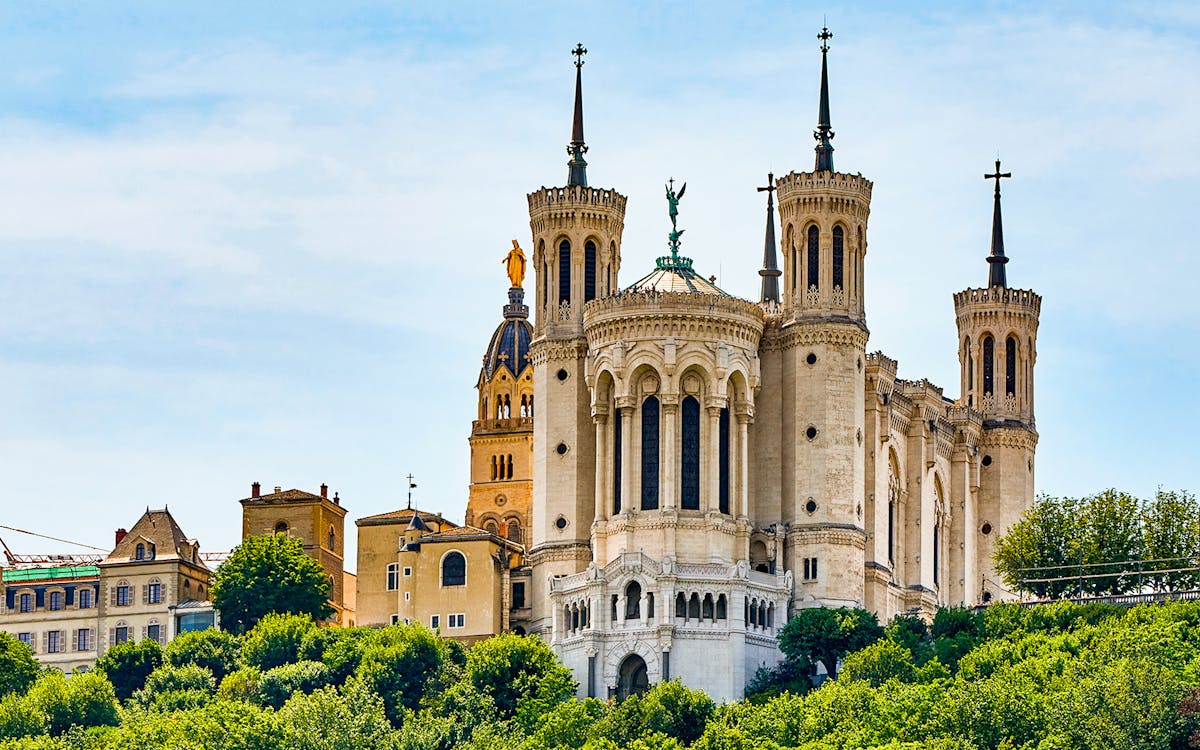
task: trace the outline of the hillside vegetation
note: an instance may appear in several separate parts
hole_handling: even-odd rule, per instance
[[[930,629],[914,618],[898,618],[885,627],[853,628],[870,641],[844,656],[837,678],[811,690],[805,656],[794,650],[788,666],[758,675],[750,700],[722,706],[676,682],[657,684],[647,694],[618,703],[576,699],[570,674],[538,639],[502,635],[465,650],[416,625],[380,629],[319,629],[303,616],[270,615],[242,637],[215,631],[187,634],[160,650],[150,641],[111,648],[92,674],[71,676],[30,670],[31,657],[9,636],[0,636],[0,712],[0,748],[229,750],[270,748],[391,750],[468,748],[674,749],[824,748],[1039,748],[1200,748],[1200,606],[1190,602],[1125,608],[1064,603],[1034,608],[995,604],[979,614],[960,609],[942,609]]]

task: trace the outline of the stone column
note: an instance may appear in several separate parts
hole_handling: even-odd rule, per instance
[[[748,503],[748,482],[749,468],[748,445],[748,427],[751,417],[746,413],[738,413],[736,417],[738,426],[737,446],[738,450],[737,495],[737,516],[747,518],[749,514]]]
[[[661,394],[660,399],[662,415],[660,462],[660,509],[676,509],[679,492],[677,485],[677,469],[679,452],[676,447],[679,416],[679,400],[677,395]]]
[[[608,420],[607,408],[596,412],[593,416],[595,426],[596,454],[595,483],[595,520],[599,522],[607,519],[607,500],[610,495],[608,488],[608,480],[610,468],[610,463],[608,459],[609,445],[607,424]]]
[[[701,509],[707,512],[715,513],[719,512],[720,471],[720,437],[719,439],[721,405],[714,405],[711,401],[707,408],[708,424],[702,435],[702,446],[706,446],[707,450],[702,449],[702,453],[707,459],[702,476],[705,478],[702,495],[707,495],[707,501],[702,503]]]
[[[634,409],[631,397],[623,397],[618,405],[622,436],[621,453],[622,472],[621,477],[621,512],[626,513],[631,512],[636,506],[637,500],[632,496],[633,454],[632,448],[633,438],[633,415]]]

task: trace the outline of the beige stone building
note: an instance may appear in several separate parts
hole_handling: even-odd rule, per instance
[[[272,493],[263,494],[259,482],[251,484],[251,496],[239,501],[243,508],[243,536],[258,536],[275,533],[290,535],[300,539],[306,552],[321,564],[330,580],[332,587],[330,602],[335,610],[333,622],[350,627],[356,623],[354,610],[347,606],[346,585],[357,586],[353,576],[348,576],[344,567],[345,544],[344,523],[346,512],[336,492],[332,499],[328,495],[328,486],[323,484],[318,495],[296,489],[285,490],[277,486]]]
[[[90,669],[98,657],[114,644],[150,638],[164,644],[180,632],[214,626],[216,620],[209,599],[210,572],[200,556],[198,543],[186,536],[168,510],[146,510],[129,531],[117,529],[114,549],[106,556],[60,564],[35,564],[3,571],[3,607],[0,611],[0,627],[29,644],[42,664],[63,670]]]
[[[988,284],[953,295],[960,335],[953,345],[962,369],[959,398],[950,398],[932,382],[898,378],[896,360],[869,350],[864,279],[872,182],[834,169],[824,43],[815,166],[769,182],[761,296],[755,301],[734,298],[706,279],[681,252],[678,206],[685,190],[668,183],[671,252],[635,283],[619,285],[626,199],[617,191],[587,184],[579,64],[568,185],[529,194],[535,319],[529,354],[537,403],[532,434],[531,631],[543,634],[575,674],[583,695],[625,694],[673,676],[720,699],[738,698],[757,668],[778,662],[777,630],[797,607],[866,605],[886,620],[900,612],[931,613],[938,605],[982,602],[1005,594],[991,568],[991,545],[1033,500],[1034,453],[1033,378],[1040,296],[1007,286],[997,171]],[[781,228],[776,240],[775,199]]]
[[[398,510],[357,519],[357,602],[356,615],[358,624],[365,626],[383,626],[402,620],[400,604],[403,597],[401,581],[402,571],[398,554],[405,543],[405,534],[415,514],[419,514],[423,525],[433,534],[459,527],[439,515],[416,510]],[[427,620],[422,612],[406,615],[411,619]],[[407,575],[411,577],[412,571],[409,564]]]

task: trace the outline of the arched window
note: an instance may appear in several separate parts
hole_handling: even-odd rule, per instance
[[[806,283],[809,288],[820,288],[819,271],[819,229],[814,225],[809,227],[807,234],[807,274]]]
[[[646,596],[647,602],[647,618],[652,620],[655,616],[655,601],[653,592],[647,592]]]
[[[596,294],[596,247],[593,242],[589,241],[585,245],[585,262],[584,297],[585,301],[589,301],[595,298]]]
[[[274,528],[274,532],[277,534],[286,534],[289,528],[287,523],[283,521],[278,521]]]
[[[895,502],[894,495],[889,491],[888,514],[888,554],[889,564],[894,564],[895,554]]]
[[[844,288],[844,232],[842,227],[838,226],[833,229],[833,249],[832,262],[833,284],[834,289]]]
[[[791,285],[794,295],[798,288],[798,271],[800,263],[800,259],[798,251],[794,246],[791,252],[792,261],[791,266],[792,276],[791,281]]]
[[[498,467],[497,456],[493,455],[491,458],[491,477],[494,482],[498,477]]]
[[[719,418],[718,459],[719,487],[718,503],[720,514],[730,514],[730,413],[728,407],[721,409]]]
[[[700,506],[700,410],[699,402],[694,396],[687,396],[682,403],[681,464],[681,509],[699,510]]]
[[[507,479],[513,479],[513,459],[512,454],[508,454],[507,459]]]
[[[530,393],[528,402],[529,406],[529,417],[532,418],[534,417],[534,395]]]
[[[683,592],[679,592],[676,597],[675,610],[675,616],[678,618],[686,618],[687,614],[687,603],[686,598]]]
[[[767,609],[766,618],[766,625],[769,629],[774,627],[774,614],[775,608],[773,602],[768,605]]]
[[[457,551],[451,551],[445,555],[442,561],[442,586],[464,586],[466,582],[466,559],[463,554]]]
[[[1013,336],[1009,336],[1006,341],[1005,357],[1006,381],[1006,395],[1015,395],[1016,391],[1017,342]]]
[[[507,525],[507,531],[506,535],[508,540],[517,543],[522,543],[521,524],[516,520],[510,520]]]
[[[563,240],[560,245],[559,252],[559,302],[570,302],[571,277],[571,247],[569,241]]]
[[[725,594],[721,594],[717,597],[716,606],[715,619],[719,621],[726,620],[727,618],[727,599]]]
[[[983,339],[983,388],[985,395],[994,394],[994,340],[992,336],[988,335]]]
[[[659,402],[656,396],[649,396],[643,401],[641,426],[642,448],[642,486],[641,509],[646,510],[658,509],[659,504]]]
[[[625,619],[640,619],[641,589],[640,584],[636,581],[631,581],[627,586],[625,590]]]
[[[964,344],[966,357],[967,377],[967,391],[973,391],[974,387],[974,375],[973,352],[971,346],[971,339],[967,337]]]
[[[940,524],[935,524],[933,531],[933,581],[936,587],[940,582]]]
[[[137,543],[135,550],[135,560],[145,560],[145,545],[142,543]]]
[[[498,524],[494,521],[490,520],[485,523],[484,529],[490,534],[494,535],[498,535]]]
[[[613,515],[620,514],[622,499],[621,493],[622,479],[622,420],[619,409],[616,411],[613,427]]]
[[[335,531],[331,525],[327,533],[327,548],[331,551],[336,551],[336,536]]]
[[[702,610],[701,615],[702,619],[711,620],[715,620],[715,613],[714,600],[711,593],[706,593],[702,602]]]
[[[527,396],[524,394],[522,394],[520,404],[520,417],[524,418],[528,417],[527,400]]]
[[[701,603],[698,593],[692,593],[692,594],[688,602],[688,615],[689,619],[699,620],[701,615]]]

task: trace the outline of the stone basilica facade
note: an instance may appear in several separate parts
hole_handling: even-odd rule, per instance
[[[868,349],[864,280],[872,182],[834,169],[824,42],[814,170],[793,172],[769,184],[761,299],[749,301],[726,294],[677,253],[680,233],[672,232],[673,251],[631,285],[619,283],[626,198],[616,191],[587,184],[581,93],[582,48],[577,48],[574,127],[567,185],[528,194],[535,284],[527,301],[518,274],[480,375],[480,417],[474,428],[470,524],[485,516],[492,532],[518,520],[527,554],[509,574],[521,585],[522,611],[513,610],[510,625],[544,636],[577,677],[581,695],[622,695],[676,676],[718,699],[738,699],[756,670],[780,660],[776,636],[791,612],[808,606],[866,606],[885,621],[901,612],[931,613],[939,605],[982,602],[1007,595],[990,568],[992,545],[1034,498],[1033,374],[1040,296],[1007,285],[997,175],[988,285],[954,294],[961,376],[957,400],[926,380],[899,380],[896,360]],[[668,188],[673,225],[679,197]]]

